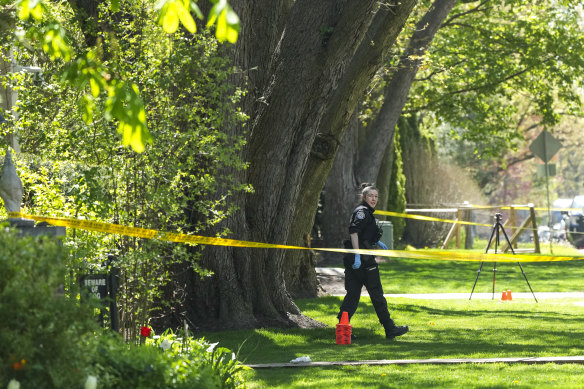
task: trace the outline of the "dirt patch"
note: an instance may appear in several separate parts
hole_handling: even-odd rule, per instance
[[[330,295],[345,294],[344,281],[344,276],[325,275],[321,274],[317,274],[317,278],[319,282],[318,298],[319,297]]]

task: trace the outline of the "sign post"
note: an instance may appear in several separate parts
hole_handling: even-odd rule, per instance
[[[549,182],[549,175],[555,175],[555,164],[547,164],[551,160],[561,147],[561,143],[547,131],[543,130],[529,146],[530,151],[544,162],[545,170],[546,189],[547,197],[548,219],[548,226],[550,233],[550,250],[553,255],[552,238],[551,234],[552,230],[550,205]]]
[[[117,306],[116,302],[117,296],[116,296],[118,284],[119,269],[111,265],[115,256],[109,255],[107,263],[109,269],[108,273],[93,274],[82,276],[81,279],[82,299],[91,298],[97,299],[100,304],[99,321],[103,327],[105,323],[103,310],[109,307],[109,317],[112,332],[118,332],[119,328]]]

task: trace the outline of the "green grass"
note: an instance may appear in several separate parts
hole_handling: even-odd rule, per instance
[[[503,302],[499,300],[416,300],[404,298],[388,298],[391,315],[400,324],[409,324],[410,332],[394,341],[385,340],[373,308],[368,298],[363,299],[352,321],[353,331],[359,338],[352,345],[335,345],[334,329],[340,297],[299,300],[298,304],[305,314],[327,324],[327,329],[263,329],[203,334],[207,339],[239,352],[238,358],[248,364],[288,362],[296,357],[307,355],[314,361],[343,361],[397,359],[472,358],[566,356],[583,355],[584,317],[584,301],[576,299],[561,299],[545,300],[539,303],[526,299]],[[316,388],[341,387],[489,387],[582,387],[584,380],[580,366],[548,364],[543,365],[475,364],[460,365],[356,366],[339,367],[258,369],[248,373],[254,387],[277,388],[312,387]]]
[[[326,324],[328,328],[307,330],[303,329],[264,329],[215,333],[206,333],[205,337],[213,342],[220,341],[223,346],[239,351],[239,358],[249,364],[264,363],[282,363],[303,355],[309,355],[313,361],[345,361],[391,359],[468,358],[564,356],[582,355],[584,345],[579,343],[584,334],[584,302],[577,299],[557,300],[545,300],[539,303],[527,299],[504,302],[497,300],[415,300],[404,298],[388,298],[392,316],[398,324],[410,325],[410,332],[394,341],[387,341],[368,297],[363,299],[351,323],[358,340],[348,347],[335,345],[336,314],[342,298],[338,297],[328,297],[318,299],[297,301],[299,306],[305,314]]]
[[[306,368],[259,370],[249,374],[251,388],[382,388],[492,388],[584,388],[584,377],[581,365],[557,365],[553,364],[539,365],[513,365],[496,363],[488,365],[471,364],[467,365],[429,365],[336,367],[328,369],[316,368]]]
[[[399,259],[380,264],[380,275],[385,293],[470,293],[476,278],[481,262],[465,262]],[[522,263],[521,265],[531,286],[535,292],[565,292],[584,291],[584,260],[561,262],[544,262]],[[495,291],[500,294],[503,290],[509,289],[515,292],[530,292],[529,288],[518,263],[496,263]],[[492,292],[493,282],[493,263],[485,261],[474,292]]]
[[[391,259],[386,263],[380,264],[380,274],[385,293],[466,293],[470,294],[481,264],[480,262],[402,259]],[[579,260],[559,262],[534,262],[520,263],[534,292],[565,292],[584,291],[584,260]],[[517,263],[500,262],[496,264],[495,291],[500,295],[503,290],[509,289],[515,292],[530,292],[520,267]],[[491,293],[493,288],[493,262],[485,262],[479,276],[475,292]],[[553,254],[560,256],[572,256],[583,255],[573,248],[568,246],[553,245]],[[542,254],[550,254],[548,244],[542,247]],[[474,247],[486,247],[486,242],[480,242]],[[484,252],[484,250],[475,249],[474,252]],[[456,250],[457,253],[465,250]]]
[[[394,341],[386,340],[369,299],[364,296],[351,323],[358,340],[350,345],[335,345],[336,316],[342,297],[327,297],[298,300],[297,304],[306,315],[326,324],[326,329],[263,329],[206,333],[202,334],[206,339],[238,352],[238,358],[248,364],[288,362],[297,357],[308,355],[312,361],[343,361],[399,359],[529,357],[584,355],[584,299],[545,299],[537,303],[532,299],[516,299],[510,302],[500,302],[500,292],[507,288],[519,293],[529,291],[517,264],[501,263],[497,265],[496,300],[419,300],[404,298],[388,298],[390,312],[397,323],[410,325],[410,332]],[[252,388],[419,388],[423,387],[466,388],[512,388],[552,387],[569,388],[584,387],[584,377],[581,365],[567,364],[550,364],[534,365],[497,363],[491,364],[312,367],[257,369],[247,373]],[[480,263],[397,259],[380,265],[385,293],[470,292]],[[584,261],[523,263],[529,280],[535,292],[552,291],[583,291]],[[492,264],[485,264],[475,292],[492,292]]]

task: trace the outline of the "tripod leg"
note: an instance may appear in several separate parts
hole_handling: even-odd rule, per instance
[[[496,234],[497,230],[497,224],[496,222],[493,226],[493,227],[487,246],[485,252],[485,254],[487,254],[492,242],[493,238]],[[498,238],[498,233],[497,236]]]
[[[473,293],[477,283],[479,277],[483,266],[484,262],[481,262],[481,264],[478,271],[477,270],[477,275],[475,281],[470,295],[469,300],[471,300],[472,296]]]
[[[536,298],[532,288],[527,278],[523,268],[519,262],[517,262],[529,288],[536,302],[538,302]],[[515,252],[507,235],[504,229],[502,227],[503,232],[509,247],[514,255],[515,255]]]
[[[493,273],[493,281],[492,294],[492,298],[494,301],[495,289],[496,271],[497,271],[496,266],[496,262],[494,262]]]
[[[494,235],[495,237],[496,228],[497,224],[495,222],[495,226],[494,224],[485,252],[486,253],[488,253],[488,251],[491,245]],[[484,263],[482,261],[478,271],[477,272],[477,276],[474,283],[469,299],[470,301],[472,298],[472,294],[473,294]]]
[[[538,300],[536,298],[532,288],[526,276],[526,274],[523,269],[523,268],[519,262],[517,262],[527,283],[532,294],[537,304]]]
[[[495,247],[494,251],[495,255],[497,253],[497,249],[499,245],[500,241],[499,228],[502,227],[498,221],[497,221],[494,226],[493,232],[495,233]],[[495,291],[496,273],[497,269],[496,268],[496,262],[494,262],[493,269],[493,277],[492,296],[493,301],[494,299]]]
[[[507,243],[508,246],[513,254],[514,256],[515,254],[515,252],[513,248],[509,238],[505,230],[502,225],[500,226]]]

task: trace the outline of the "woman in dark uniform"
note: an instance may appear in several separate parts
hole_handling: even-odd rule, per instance
[[[384,326],[386,338],[391,339],[404,334],[409,331],[407,326],[396,326],[390,316],[380,280],[379,271],[374,255],[346,254],[344,258],[345,270],[345,283],[346,295],[341,305],[338,316],[340,320],[343,311],[347,312],[350,319],[355,312],[360,298],[362,287],[365,286],[370,296],[371,300],[380,322]],[[356,207],[352,214],[349,229],[350,241],[345,241],[345,247],[355,249],[382,249],[387,250],[387,246],[380,241],[382,231],[373,215],[378,199],[378,190],[373,184],[363,184],[361,194],[361,204]]]

